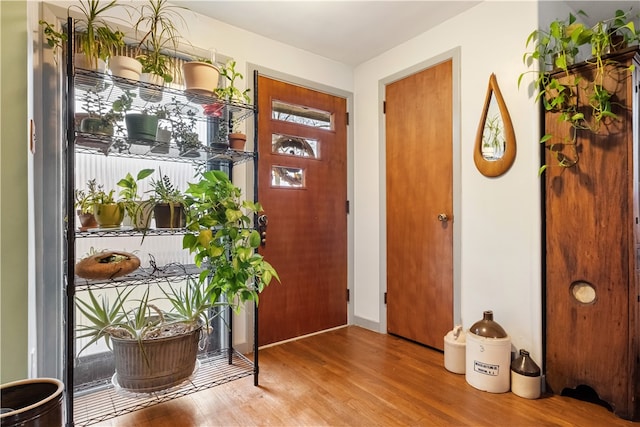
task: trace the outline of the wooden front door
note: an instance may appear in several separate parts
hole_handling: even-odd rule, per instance
[[[261,294],[259,305],[259,346],[347,324],[347,162],[346,99],[323,93],[265,77],[258,76],[258,157],[258,198],[268,216],[266,246],[259,250],[278,272],[282,283],[274,283]]]
[[[387,85],[385,97],[386,151],[387,270],[387,328],[389,332],[438,349],[443,349],[443,337],[453,325],[453,258],[452,145],[453,141],[452,126],[453,105],[452,64],[449,60]]]

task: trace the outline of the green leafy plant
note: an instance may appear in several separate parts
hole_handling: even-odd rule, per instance
[[[174,23],[179,21],[184,25],[185,21],[179,11],[189,9],[171,4],[166,0],[149,0],[140,7],[140,16],[134,27],[137,34],[140,30],[143,34],[138,45],[139,52],[136,56],[143,66],[143,72],[155,74],[162,77],[167,84],[173,81],[174,62],[167,52],[173,52],[174,57],[180,43],[181,37]]]
[[[39,23],[43,28],[43,32],[48,46],[54,50],[54,59],[57,64],[57,52],[63,48],[68,38],[67,34],[63,32],[56,31],[55,27],[50,23],[40,19]]]
[[[116,203],[114,194],[115,190],[105,191],[102,185],[97,184],[95,179],[92,179],[87,182],[87,191],[80,189],[75,190],[75,204],[76,208],[82,210],[84,214],[91,212],[94,206],[100,204],[105,204]]]
[[[163,175],[160,170],[160,179],[156,180],[152,178],[151,185],[153,195],[151,197],[155,204],[162,203],[170,203],[168,204],[178,203],[182,204],[185,200],[184,196],[180,190],[176,188],[167,175]]]
[[[117,186],[121,187],[119,195],[123,201],[125,209],[130,218],[136,219],[143,206],[139,203],[142,199],[140,195],[138,195],[138,183],[152,174],[156,170],[152,169],[142,169],[137,174],[135,178],[129,173],[123,178],[117,182]]]
[[[138,188],[138,183],[149,176],[156,170],[148,168],[150,169],[143,169],[138,172],[135,178],[128,172],[124,178],[118,181],[117,185],[123,189],[118,194],[125,200],[130,201],[134,201],[141,200],[141,197],[137,194]]]
[[[169,283],[169,290],[167,291],[164,287],[160,287],[165,297],[172,304],[172,310],[166,313],[165,317],[173,321],[185,322],[193,324],[203,324],[208,330],[211,319],[215,316],[209,316],[213,312],[212,308],[228,306],[225,302],[216,301],[214,296],[211,295],[212,287],[198,281],[190,278],[184,288],[176,288]],[[218,314],[222,311],[218,310]]]
[[[116,110],[108,105],[104,100],[100,94],[92,90],[86,90],[81,96],[81,100],[82,110],[86,112],[90,118],[100,119],[103,126],[112,126],[110,127],[118,126],[118,122],[123,121],[123,116],[120,111]]]
[[[109,1],[101,4],[99,0],[80,0],[78,5],[71,6],[79,9],[82,13],[85,19],[78,19],[76,31],[79,37],[79,43],[81,50],[87,57],[93,67],[96,67],[98,59],[106,60],[117,48],[124,46],[124,33],[118,30],[114,30],[104,19],[104,14],[118,5],[116,0]]]
[[[163,113],[165,119],[171,123],[172,133],[181,155],[190,152],[196,152],[203,147],[196,131],[196,112],[187,104],[181,102],[173,98],[171,103],[165,105]]]
[[[195,264],[204,268],[200,276],[200,283],[208,282],[213,301],[222,296],[238,312],[246,301],[259,301],[259,294],[274,278],[279,281],[278,272],[255,250],[260,246],[261,239],[258,232],[251,228],[253,221],[252,216],[262,210],[261,204],[241,199],[241,190],[232,183],[223,171],[208,171],[201,174],[201,180],[196,183],[190,183],[187,192],[187,233],[183,238],[183,247],[195,255]]]
[[[94,200],[96,200],[98,194],[103,192],[102,186],[97,184],[95,179],[92,179],[87,182],[87,190],[79,189],[75,189],[75,205],[76,209],[80,210],[83,214],[92,213],[93,211]]]
[[[75,32],[77,36],[81,52],[86,55],[92,68],[97,68],[98,59],[105,60],[110,56],[114,54],[116,50],[125,45],[124,38],[124,33],[117,29],[112,28],[105,19],[105,13],[119,6],[116,0],[101,3],[100,0],[80,0],[77,5],[73,5],[68,9],[76,9],[81,12],[82,18],[76,20]],[[56,55],[58,49],[62,48],[68,37],[66,33],[56,31],[54,25],[40,19],[39,23],[43,28],[43,32],[48,45],[53,48]]]
[[[614,103],[611,93],[605,88],[604,83],[607,66],[614,63],[610,60],[606,60],[602,57],[620,45],[615,36],[622,36],[625,42],[637,42],[639,38],[628,12],[617,10],[614,17],[601,21],[590,27],[579,21],[576,15],[570,14],[566,20],[554,20],[547,29],[534,30],[527,39],[526,46],[533,45],[533,50],[524,54],[523,62],[529,66],[538,63],[538,70],[523,72],[518,79],[518,87],[527,73],[535,73],[534,86],[537,90],[535,101],[543,104],[545,111],[558,113],[558,120],[570,124],[572,131],[569,135],[557,136],[546,134],[540,140],[556,160],[557,166],[572,167],[579,162],[579,151],[576,146],[577,132],[582,130],[597,133],[605,120],[619,120],[613,109]],[[592,78],[577,74],[573,76],[568,70],[582,46],[589,46],[592,57],[585,62],[595,64],[595,71]],[[590,115],[578,107],[577,97],[579,90],[585,92],[591,108]],[[549,165],[545,165],[539,169],[540,175]],[[579,11],[578,16],[587,17],[586,13]]]
[[[118,290],[116,301],[113,305],[110,303],[108,298],[104,295],[98,300],[91,290],[88,291],[89,299],[89,303],[80,299],[76,299],[76,306],[91,324],[78,326],[77,331],[78,333],[77,338],[90,338],[89,342],[80,350],[80,353],[89,346],[103,338],[110,349],[110,332],[114,326],[120,324],[126,316],[123,310],[123,305],[127,297],[131,293],[133,288],[125,292]]]
[[[102,339],[111,349],[110,337],[135,340],[144,346],[144,340],[167,335],[175,335],[192,331],[203,325],[208,332],[211,319],[222,311],[213,312],[212,308],[227,306],[224,302],[212,302],[208,287],[193,279],[188,279],[184,287],[177,287],[171,284],[159,286],[162,295],[151,301],[148,287],[140,299],[131,298],[134,287],[118,289],[116,299],[112,304],[106,295],[101,295],[99,299],[92,291],[88,290],[89,301],[76,298],[76,306],[87,320],[86,324],[77,326],[77,338],[91,338],[79,352]],[[169,302],[170,309],[163,310],[153,303],[164,299]]]
[[[131,111],[134,98],[136,97],[136,94],[128,90],[124,90],[122,94],[115,99],[112,104],[112,110],[118,113],[125,114],[130,111]]]
[[[116,203],[115,194],[115,190],[111,190],[107,192],[102,190],[98,191],[97,191],[92,200],[93,205],[104,204],[111,204]]]
[[[250,103],[250,99],[249,95],[250,89],[248,88],[243,91],[236,87],[236,80],[241,80],[244,78],[242,74],[235,70],[236,62],[235,60],[230,60],[224,66],[220,68],[220,74],[227,80],[227,84],[223,87],[216,88],[214,91],[217,97],[226,101],[231,102]]]

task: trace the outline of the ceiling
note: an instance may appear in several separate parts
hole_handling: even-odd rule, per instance
[[[226,1],[196,1],[174,0],[173,2],[199,13],[277,41],[287,44],[336,61],[354,66],[366,61],[430,29],[444,21],[480,3],[480,1],[364,1],[311,1],[307,0],[289,1],[246,1],[242,0]]]

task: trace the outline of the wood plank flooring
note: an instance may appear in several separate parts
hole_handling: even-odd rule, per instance
[[[536,400],[527,400],[510,393],[496,394],[480,391],[467,384],[464,376],[451,373],[445,370],[442,353],[396,337],[377,333],[355,326],[351,326],[260,350],[260,387],[254,387],[252,377],[246,378],[113,419],[99,425],[124,427],[289,426],[636,426],[640,424],[620,419],[601,406],[567,397],[548,395]]]

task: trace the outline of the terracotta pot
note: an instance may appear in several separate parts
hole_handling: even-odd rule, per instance
[[[77,210],[77,214],[81,225],[80,230],[84,231],[90,228],[94,228],[98,227],[98,225],[93,213],[82,213],[82,211],[81,210]]]
[[[139,81],[142,70],[142,64],[134,58],[126,56],[114,56],[109,58],[109,67],[113,76],[130,80],[133,82],[128,82],[116,79],[114,79],[114,84],[119,87],[127,89],[135,87],[135,82]]]
[[[230,133],[228,137],[230,148],[234,149],[235,150],[244,150],[244,149],[246,142],[246,135],[242,133]]]
[[[214,65],[203,62],[195,61],[183,63],[182,67],[185,84],[185,92],[191,94],[211,97],[214,96],[214,89],[218,87],[219,71]]]

